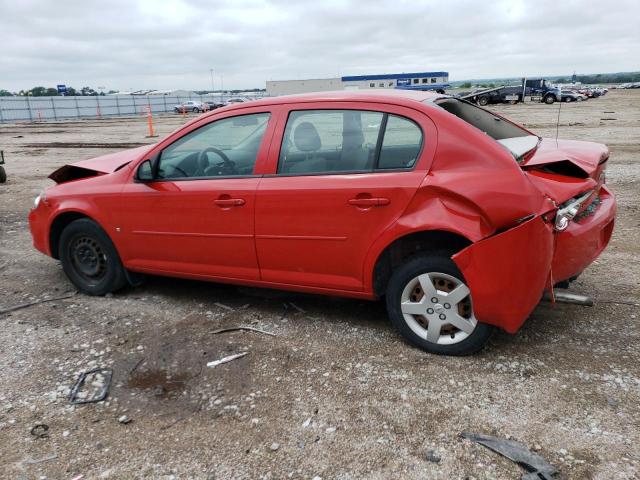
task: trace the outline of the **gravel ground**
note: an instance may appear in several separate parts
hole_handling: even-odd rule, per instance
[[[559,478],[640,479],[640,356],[638,346],[640,223],[640,90],[612,91],[607,97],[561,106],[559,137],[607,142],[612,151],[607,180],[619,199],[619,216],[611,245],[570,289],[596,298],[595,307],[541,304],[518,334],[497,333],[484,351],[468,359],[431,356],[407,345],[391,328],[382,304],[153,277],[143,287],[100,298],[77,295],[67,299],[47,302],[0,316],[0,477],[17,479],[140,478],[451,479],[514,479],[524,471],[483,447],[459,438],[460,431],[493,434],[522,442],[560,469]],[[58,263],[32,249],[26,218],[35,195],[51,182],[45,177],[59,165],[148,142],[144,117],[30,125],[0,125],[0,145],[5,151],[9,181],[0,187],[0,308],[61,295],[73,290]],[[114,368],[113,382],[106,402],[71,406],[66,395],[80,372],[97,366]],[[493,107],[542,135],[554,136],[559,105],[526,104]],[[179,115],[156,118],[157,131],[164,136],[186,120]],[[244,324],[278,334],[274,336],[253,332],[210,333],[218,328]],[[247,356],[212,369],[205,366],[209,361],[247,350]],[[40,439],[29,433],[35,424],[48,424],[48,436]]]

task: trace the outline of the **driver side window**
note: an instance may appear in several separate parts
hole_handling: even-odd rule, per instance
[[[173,143],[162,151],[159,161],[158,174],[158,179],[173,179],[223,177],[252,175],[258,152],[270,117],[270,113],[258,113],[226,118],[211,123],[189,133]]]

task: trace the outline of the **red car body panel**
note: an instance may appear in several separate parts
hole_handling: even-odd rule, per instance
[[[466,248],[452,257],[462,272],[472,292],[473,307],[476,317],[480,320],[500,327],[510,333],[515,333],[540,301],[543,290],[550,284],[551,264],[554,251],[554,234],[551,226],[543,221],[541,217],[535,217],[514,228],[480,241]]]
[[[422,92],[397,91],[381,93],[345,92],[281,97],[224,107],[194,119],[157,144],[110,155],[64,167],[51,174],[60,184],[47,190],[46,197],[29,215],[34,247],[52,257],[50,233],[55,219],[66,213],[84,214],[99,223],[112,239],[126,268],[132,271],[370,299],[374,299],[374,268],[383,251],[393,242],[415,232],[444,231],[464,237],[470,245],[452,257],[470,285],[476,318],[515,333],[536,305],[549,282],[576,276],[601,253],[611,237],[616,200],[602,184],[602,172],[609,152],[604,146],[583,142],[543,140],[537,151],[519,166],[508,151],[484,133],[429,101],[439,96]],[[425,140],[418,160],[413,170],[312,175],[277,175],[277,163],[289,111],[302,109],[352,109],[380,111],[408,117],[420,126]],[[137,182],[134,176],[139,165],[191,131],[216,120],[236,115],[265,112],[271,115],[251,176],[179,181]],[[565,232],[554,232],[552,224],[557,205],[591,189],[602,199],[594,213],[572,223]],[[567,160],[583,171],[582,179],[545,171],[546,166]],[[241,206],[218,205],[217,200],[242,200]],[[372,199],[373,205],[353,205],[353,200]]]

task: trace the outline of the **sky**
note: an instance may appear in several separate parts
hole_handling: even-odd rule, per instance
[[[103,87],[107,90],[168,89],[209,90],[213,87],[231,89],[264,88],[266,80],[321,78],[348,75],[432,71],[449,71],[451,80],[611,72],[640,70],[640,4],[638,0],[535,0],[494,0],[486,1],[448,0],[429,1],[375,0],[316,1],[254,0],[110,0],[98,2],[91,0],[0,0],[0,30],[2,37],[0,60],[0,88],[12,91],[39,86]]]

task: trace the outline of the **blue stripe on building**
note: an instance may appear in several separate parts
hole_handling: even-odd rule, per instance
[[[411,73],[389,74],[372,75],[350,76],[345,76],[341,77],[342,82],[356,81],[379,80],[395,79],[416,78],[444,77],[448,77],[449,73],[447,72],[421,72],[417,73]]]

